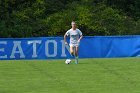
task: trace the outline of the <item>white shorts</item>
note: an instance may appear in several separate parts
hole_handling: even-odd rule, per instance
[[[69,43],[70,47],[79,47],[80,44],[78,43],[74,44],[70,43],[70,45]]]

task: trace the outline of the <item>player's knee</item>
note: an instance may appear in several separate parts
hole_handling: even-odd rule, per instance
[[[75,52],[71,51],[70,50],[70,54],[73,54]]]
[[[76,50],[76,54],[78,54],[78,50]]]

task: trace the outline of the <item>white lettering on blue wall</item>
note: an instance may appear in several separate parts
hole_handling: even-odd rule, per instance
[[[57,56],[57,42],[54,40],[49,40],[45,42],[45,53],[47,57],[53,57]],[[53,50],[53,54],[49,54],[49,44],[52,43],[54,45]]]
[[[14,43],[12,51],[10,58],[15,58],[15,54],[18,54],[16,53],[20,54],[20,58],[25,58],[25,56],[22,49],[21,45],[21,41],[13,41],[13,45]],[[17,49],[18,49],[18,50],[17,51]]]
[[[38,57],[37,52],[37,44],[41,44],[41,40],[34,40],[32,41],[28,41],[28,44],[32,44],[33,46],[33,51],[32,58],[34,58]]]
[[[7,45],[7,42],[5,41],[0,41],[0,44]],[[0,55],[0,58],[7,58],[7,57],[6,53],[5,55]],[[0,48],[0,52],[5,52],[5,48]]]

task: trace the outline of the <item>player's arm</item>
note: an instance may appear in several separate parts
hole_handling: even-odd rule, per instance
[[[83,35],[81,35],[78,41],[79,43],[83,37]]]
[[[68,44],[66,39],[68,35],[69,37],[70,35],[69,29],[64,35],[64,43],[67,45]]]
[[[82,34],[79,39],[80,41],[83,37],[83,36]]]
[[[83,37],[82,33],[79,29],[79,34],[80,36],[78,42],[80,42]]]
[[[68,44],[66,38],[67,38],[67,34],[65,32],[64,37],[64,43],[67,44]]]

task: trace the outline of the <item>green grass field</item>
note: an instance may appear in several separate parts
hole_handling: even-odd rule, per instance
[[[45,61],[40,60],[28,61],[24,60],[16,61],[15,60],[9,61],[0,61],[0,93],[140,93],[140,58],[116,58],[112,59],[80,59],[80,63],[77,65],[74,63],[67,65],[64,62],[64,60],[43,60]]]

